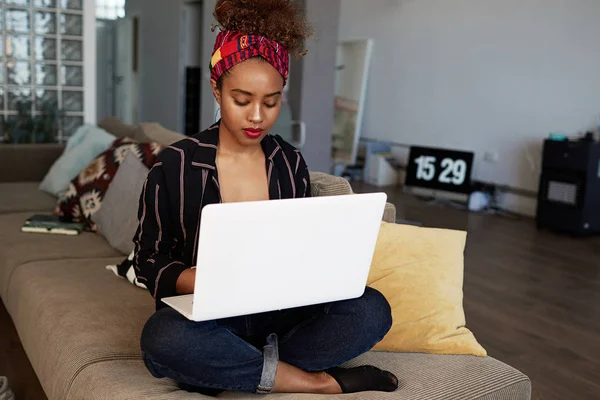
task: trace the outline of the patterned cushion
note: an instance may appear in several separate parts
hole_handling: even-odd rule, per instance
[[[119,167],[129,152],[133,152],[143,164],[149,168],[153,165],[159,152],[164,148],[157,143],[148,143],[140,144],[129,138],[120,138],[114,142],[110,148],[96,158],[90,165],[71,181],[69,188],[65,195],[60,199],[55,213],[64,221],[73,222],[82,222],[95,231],[95,225],[92,221],[92,216],[101,208],[103,198]]]

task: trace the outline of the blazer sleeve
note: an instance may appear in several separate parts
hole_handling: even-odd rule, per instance
[[[160,308],[160,300],[165,297],[177,296],[176,287],[177,281],[182,272],[189,268],[182,260],[184,254],[173,254],[173,249],[176,242],[173,236],[174,228],[172,218],[170,218],[169,197],[162,162],[157,162],[149,173],[139,199],[138,226],[134,239],[135,247],[135,253],[133,262],[138,280],[146,286],[155,300],[158,308]]]
[[[312,197],[311,187],[310,174],[306,163],[300,151],[294,150],[296,157],[295,178],[295,184],[298,189],[296,193],[296,197]]]

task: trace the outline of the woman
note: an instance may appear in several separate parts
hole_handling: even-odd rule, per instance
[[[207,130],[165,149],[148,175],[140,201],[139,226],[135,236],[136,252],[134,263],[138,279],[147,285],[156,302],[156,310],[143,329],[141,344],[146,366],[155,377],[170,377],[184,388],[205,393],[217,393],[224,390],[264,393],[276,392],[345,393],[369,390],[394,391],[398,384],[395,376],[372,366],[348,369],[337,367],[369,350],[384,337],[391,325],[390,306],[382,295],[369,287],[359,299],[199,323],[191,322],[161,302],[164,297],[194,293],[195,269],[191,268],[196,257],[201,209],[211,203],[267,200],[311,196],[308,168],[300,152],[277,136],[268,135],[281,108],[282,92],[288,76],[289,54],[301,55],[303,42],[309,33],[305,21],[287,0],[218,0],[214,14],[222,29],[217,38],[211,63],[212,90],[221,110],[221,120]]]

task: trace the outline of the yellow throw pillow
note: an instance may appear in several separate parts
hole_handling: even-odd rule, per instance
[[[477,341],[471,331],[465,327],[466,323],[463,307],[463,255],[466,239],[466,232],[440,229],[423,228],[383,222],[381,227],[367,285],[378,290],[386,297],[392,307],[393,323],[391,330],[373,350],[399,352],[413,352],[443,354],[463,354],[479,356],[487,356],[486,351]]]

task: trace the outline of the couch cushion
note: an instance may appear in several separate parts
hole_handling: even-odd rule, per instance
[[[415,354],[370,353],[350,363],[351,365],[372,364],[394,371],[399,378],[400,386],[395,393],[378,393],[374,392],[343,395],[344,399],[357,400],[529,400],[531,395],[531,384],[527,377],[510,367],[492,358],[478,358],[466,356],[438,356]],[[176,384],[168,379],[157,380],[148,373],[141,360],[119,360],[96,363],[85,368],[76,377],[66,399],[71,400],[92,399],[97,400],[162,399],[166,400],[209,399],[208,397],[179,390]],[[335,398],[331,396],[288,394],[271,394],[267,399],[280,400],[325,400]],[[265,396],[237,393],[223,393],[218,398],[242,400],[259,399]]]
[[[20,228],[26,219],[31,216],[31,212],[0,215],[0,273],[0,296],[6,301],[7,290],[10,285],[11,276],[17,268],[24,264],[36,261],[47,260],[59,260],[104,257],[122,257],[118,251],[109,246],[105,239],[94,233],[83,233],[76,236],[54,235],[21,232]]]
[[[408,225],[382,223],[369,274],[368,285],[381,292],[389,302],[392,308],[393,322],[392,327],[383,340],[375,346],[377,350],[400,352],[417,352],[437,354],[457,354],[483,356],[488,355],[466,326],[463,302],[464,250],[467,236],[466,232],[453,230],[417,227]]]
[[[141,358],[134,360],[114,360],[95,363],[88,366],[76,376],[65,400],[145,400],[149,399],[156,400],[207,400],[215,398],[180,390],[175,382],[169,379],[156,379],[148,372]]]
[[[127,124],[122,121],[116,117],[107,117],[98,123],[98,127],[108,132],[118,138],[128,137],[133,138],[135,135],[137,130],[137,126]]]
[[[528,378],[520,372],[494,359],[469,356],[460,356],[370,352],[350,362],[347,366],[356,366],[370,364],[393,372],[399,379],[399,389],[393,393],[373,392],[344,395],[343,399],[354,400],[483,400],[529,400],[531,395],[531,384]],[[268,397],[273,400],[306,400],[307,396],[296,394],[275,394]],[[224,399],[255,399],[258,397],[235,393],[225,393],[218,397]],[[327,400],[329,396],[312,396],[309,398]]]
[[[92,124],[85,124],[79,128],[74,135],[70,137],[64,153],[57,159],[48,172],[40,185],[40,189],[52,195],[59,197],[67,191],[70,181],[80,173],[85,168],[101,153],[111,146],[116,137],[112,135]]]
[[[167,129],[158,123],[141,123],[138,128],[134,136],[135,140],[141,143],[153,142],[158,143],[166,147],[171,145],[186,138],[188,136]]]
[[[92,218],[97,227],[97,231],[108,240],[111,246],[125,255],[129,255],[134,248],[133,240],[138,226],[138,212],[140,195],[149,170],[137,157],[134,153],[130,151],[117,171],[111,184],[108,188],[102,202],[103,206],[96,212]]]
[[[174,382],[167,379],[158,380],[151,377],[141,361],[139,340],[144,323],[153,311],[153,302],[147,291],[133,289],[125,280],[119,279],[104,269],[104,265],[117,262],[116,258],[36,262],[24,265],[15,272],[8,295],[10,299],[7,308],[12,316],[26,351],[49,399],[135,399],[150,398],[174,400],[203,397],[178,390]],[[528,378],[516,370],[491,358],[371,352],[354,361],[348,365],[373,364],[396,373],[400,380],[400,389],[394,393],[366,393],[344,396],[349,399],[452,399],[529,400],[530,384]],[[253,399],[257,396],[235,393],[224,393],[219,397],[227,399]],[[278,394],[270,396],[275,400],[299,400],[308,396]]]
[[[15,270],[8,289],[5,304],[11,315],[29,359],[49,399],[65,399],[73,380],[86,366],[108,360],[140,360],[141,356],[139,341],[143,325],[154,310],[154,302],[148,291],[132,288],[130,284],[105,269],[106,265],[119,262],[120,258],[96,258],[92,259],[45,261],[28,263]],[[94,393],[98,388],[89,388],[89,393]],[[112,383],[104,382],[109,388]]]
[[[16,182],[14,183],[0,183],[0,214],[28,211],[45,211],[49,212],[53,210],[57,203],[57,199],[50,195],[39,190],[39,183],[35,182]]]

